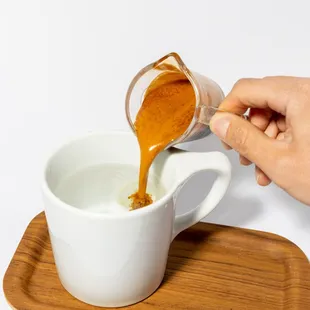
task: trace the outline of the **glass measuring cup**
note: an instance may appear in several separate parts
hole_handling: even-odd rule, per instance
[[[195,72],[190,71],[177,53],[169,53],[155,62],[150,64],[139,71],[130,84],[126,96],[125,104],[126,116],[128,121],[134,133],[135,133],[134,123],[138,112],[142,104],[146,90],[151,83],[158,75],[169,71],[173,72],[177,71],[183,73],[191,83],[195,93],[196,101],[196,109],[192,120],[189,126],[182,136],[170,143],[166,148],[167,148],[180,143],[187,142],[203,138],[210,134],[209,123],[212,117],[218,109],[218,107],[224,98],[224,94],[220,87],[212,80]]]

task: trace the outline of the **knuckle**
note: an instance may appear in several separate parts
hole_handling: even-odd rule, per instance
[[[278,75],[274,75],[270,76],[264,76],[262,79],[262,80],[273,81],[276,83],[277,82],[289,79],[291,79],[291,77],[284,76]]]
[[[244,78],[240,79],[234,84],[233,89],[234,90],[244,87],[244,86],[249,84],[250,83],[249,80],[251,79],[247,78]]]
[[[242,94],[244,90],[250,88],[256,84],[259,79],[255,78],[241,78],[235,83],[231,91],[231,94],[233,94],[237,96]]]
[[[238,127],[233,130],[231,130],[230,135],[230,137],[231,145],[245,157],[247,157],[248,153],[248,131],[246,128]]]
[[[306,79],[299,79],[296,81],[296,85],[297,91],[301,92],[301,93],[309,95],[310,93],[310,79],[308,79],[304,78]]]
[[[233,89],[234,90],[239,89],[245,87],[254,81],[253,80],[252,78],[242,78],[240,79],[234,84]]]
[[[275,76],[264,76],[262,79],[262,80],[267,81],[271,81],[279,77]]]

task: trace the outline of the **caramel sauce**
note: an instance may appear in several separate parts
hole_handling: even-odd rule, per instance
[[[156,156],[168,146],[173,141],[181,136],[189,126],[193,118],[196,104],[195,92],[190,82],[182,72],[174,70],[163,72],[154,79],[145,92],[143,103],[138,113],[134,124],[140,148],[140,163],[139,186],[138,191],[129,197],[132,201],[131,210],[144,207],[152,203],[152,197],[146,193],[148,174],[151,165]]]

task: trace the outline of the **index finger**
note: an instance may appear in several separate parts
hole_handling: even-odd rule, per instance
[[[248,78],[239,80],[234,86],[230,93],[226,97],[220,105],[220,109],[222,110],[240,115],[245,113],[250,108],[264,109],[269,108],[285,116],[290,92],[293,90],[294,78],[288,77],[268,77],[266,78]]]

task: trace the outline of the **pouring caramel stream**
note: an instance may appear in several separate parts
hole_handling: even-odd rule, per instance
[[[131,210],[147,206],[153,202],[151,197],[146,191],[147,187],[148,173],[152,163],[156,156],[168,146],[173,141],[181,136],[189,126],[193,118],[195,110],[196,104],[195,92],[190,82],[182,72],[178,71],[166,71],[157,76],[148,87],[145,93],[142,105],[138,113],[134,124],[140,148],[140,161],[139,184],[138,191],[129,197],[132,201]]]

